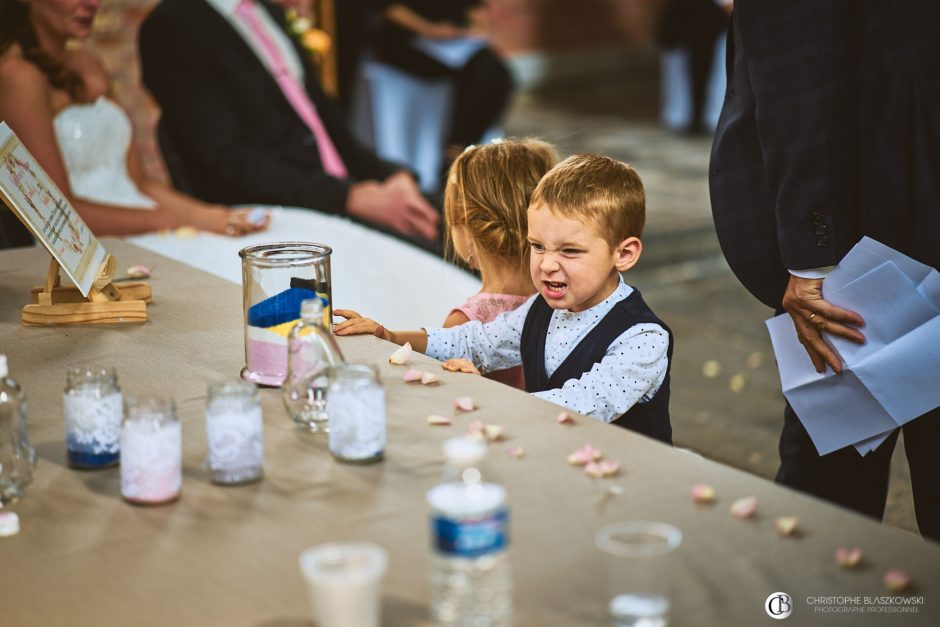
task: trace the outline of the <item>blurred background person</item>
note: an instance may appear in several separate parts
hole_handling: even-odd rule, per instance
[[[398,165],[381,160],[354,138],[339,106],[323,92],[308,53],[289,32],[283,8],[261,0],[164,0],[146,17],[141,27],[139,42],[143,83],[160,104],[161,147],[179,162],[194,195],[207,201],[288,205],[345,215],[405,237],[432,249],[438,245],[439,212],[422,196],[411,174]]]
[[[374,0],[380,19],[373,39],[372,52],[377,60],[426,80],[446,79],[454,85],[454,98],[445,138],[443,170],[447,169],[465,147],[480,141],[486,131],[498,123],[513,92],[513,78],[506,65],[483,36],[487,9],[481,0]]]
[[[132,130],[125,112],[110,99],[110,77],[94,53],[86,47],[70,47],[68,42],[88,38],[101,0],[0,0],[0,119],[7,122],[96,235],[124,235],[184,226],[235,236],[265,227],[265,220],[250,220],[248,211],[231,211],[225,206],[202,203],[142,174],[135,150],[131,150]],[[32,239],[8,210],[3,211],[2,245],[28,245]]]

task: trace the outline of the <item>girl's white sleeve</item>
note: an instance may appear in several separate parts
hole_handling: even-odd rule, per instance
[[[483,324],[478,321],[472,321],[449,328],[426,328],[428,339],[426,354],[441,361],[457,357],[469,359],[484,373],[500,370],[521,364],[520,344],[522,329],[526,316],[536,296],[534,295],[517,309],[501,314],[491,322]]]

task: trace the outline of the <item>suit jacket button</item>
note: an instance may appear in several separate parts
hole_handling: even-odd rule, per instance
[[[310,133],[302,137],[302,141],[303,145],[308,146],[313,146],[316,142],[314,135]]]

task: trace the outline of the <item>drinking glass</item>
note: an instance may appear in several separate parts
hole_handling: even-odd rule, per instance
[[[682,534],[680,530],[666,523],[643,521],[628,521],[608,525],[599,530],[595,536],[595,544],[605,554],[610,599],[608,607],[614,627],[667,627],[670,602],[670,587],[675,578],[671,557],[682,542]]]

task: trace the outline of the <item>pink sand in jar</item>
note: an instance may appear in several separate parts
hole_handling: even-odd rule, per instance
[[[246,353],[247,366],[242,373],[242,377],[249,381],[263,385],[280,386],[286,378],[288,365],[287,352],[287,338],[263,328],[253,327],[248,327],[248,339]]]
[[[177,422],[158,425],[150,420],[128,420],[123,424],[121,436],[121,494],[127,500],[135,503],[152,504],[164,503],[177,499],[180,493],[182,476],[181,447],[181,425]]]

